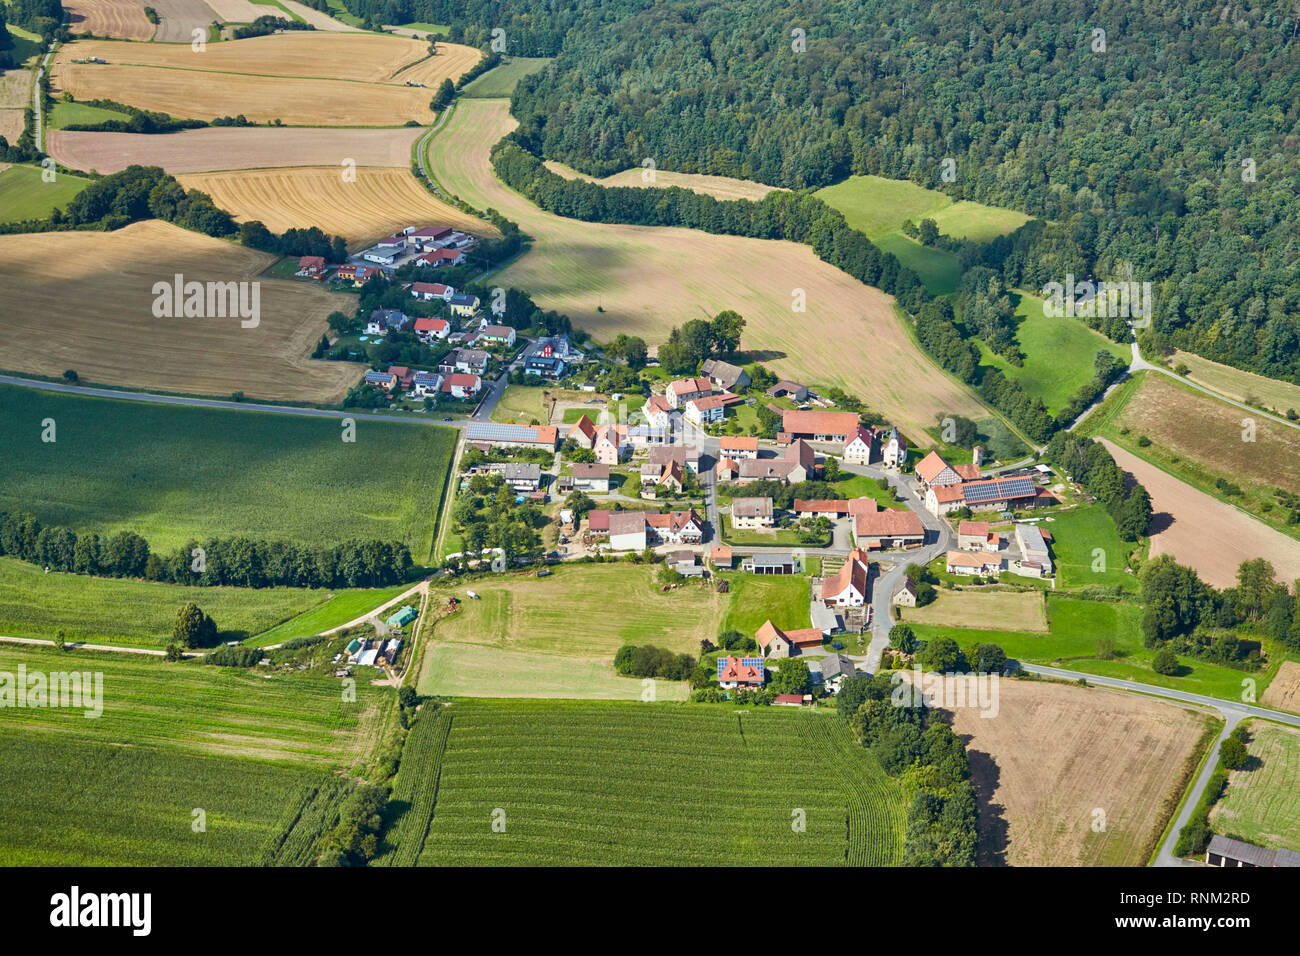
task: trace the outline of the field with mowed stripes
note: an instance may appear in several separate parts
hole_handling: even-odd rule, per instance
[[[422,712],[419,723],[434,722],[408,739],[393,794],[407,807],[389,831],[389,863],[423,865],[752,865],[892,865],[900,862],[905,812],[902,790],[835,716],[775,708],[737,709],[731,706],[565,701],[459,701],[439,712]]]

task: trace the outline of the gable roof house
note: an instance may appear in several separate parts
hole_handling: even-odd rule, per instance
[[[568,432],[566,438],[573,440],[578,447],[585,449],[592,449],[595,443],[597,428],[594,422],[584,413]]]
[[[456,372],[482,374],[486,371],[490,357],[487,352],[481,350],[466,348],[454,348],[439,361],[439,370],[445,373]]]
[[[963,507],[968,507],[973,511],[988,510],[1005,511],[1015,507],[1033,507],[1040,502],[1055,501],[1054,497],[1040,496],[1039,490],[1030,476],[1019,476],[1012,478],[994,478],[948,485],[932,485],[925,493],[926,508],[936,515],[944,515]]]
[[[916,607],[918,591],[916,583],[911,577],[905,577],[891,597],[891,604],[907,607]]]
[[[450,326],[448,321],[444,319],[427,317],[420,317],[415,320],[413,329],[416,336],[420,341],[429,344],[436,340],[445,339],[450,331]]]
[[[743,481],[766,480],[776,480],[786,484],[800,482],[814,478],[816,469],[816,454],[810,445],[802,439],[797,439],[790,443],[780,458],[758,458],[738,460],[738,476]]]
[[[416,262],[419,266],[446,267],[453,267],[463,264],[465,257],[464,250],[440,248],[426,253],[418,258]]]
[[[773,499],[769,497],[739,497],[733,499],[731,509],[731,524],[734,529],[762,529],[774,527]]]
[[[860,464],[864,465],[870,464],[875,452],[876,442],[876,435],[873,429],[865,426],[859,426],[850,436],[843,449],[842,456],[845,463]]]
[[[471,399],[477,396],[481,388],[481,378],[477,374],[467,373],[448,373],[443,378],[441,385],[441,392],[457,399]]]
[[[958,549],[965,551],[983,551],[996,553],[1001,548],[1001,537],[999,533],[990,531],[988,522],[960,521],[958,527]]]
[[[820,661],[819,667],[825,687],[832,693],[838,693],[843,679],[853,677],[857,674],[854,664],[850,658],[841,654],[831,654]]]
[[[862,607],[869,601],[869,565],[866,553],[858,548],[854,548],[849,554],[844,564],[834,575],[824,578],[822,582],[822,601],[828,605],[843,607]]]
[[[806,650],[821,648],[824,638],[821,630],[817,628],[809,628],[785,631],[775,626],[770,619],[761,626],[756,634],[755,639],[764,656],[768,658],[783,658],[795,656]]]
[[[788,380],[781,380],[775,385],[767,389],[765,394],[769,397],[778,398],[787,396],[798,402],[803,402],[807,400],[809,393],[807,386]]]
[[[691,398],[685,405],[684,418],[690,423],[699,427],[725,420],[725,411],[728,403],[722,396],[714,395]]]
[[[413,282],[410,287],[411,296],[426,302],[435,299],[446,301],[456,292],[453,287],[441,283],[429,282]]]
[[[414,374],[412,382],[412,396],[419,398],[430,396],[436,396],[441,390],[443,377],[439,372],[419,371]]]
[[[754,688],[761,688],[765,681],[765,668],[762,658],[741,658],[726,656],[717,659],[717,671],[719,686],[724,689],[731,689],[739,687]]]
[[[342,281],[352,282],[354,286],[361,286],[377,276],[380,271],[377,267],[361,265],[344,264],[336,270],[335,277]]]
[[[480,340],[493,344],[502,345],[509,347],[514,345],[517,336],[514,328],[502,325],[489,324],[480,334]]]
[[[608,492],[610,487],[610,470],[608,465],[600,463],[592,464],[577,463],[573,467],[574,489],[583,491]]]
[[[693,399],[711,395],[713,391],[711,383],[706,378],[690,378],[672,381],[667,387],[664,393],[671,409],[684,409],[686,403]]]
[[[915,473],[924,488],[956,484],[966,481],[975,481],[980,479],[981,475],[979,467],[975,465],[951,465],[936,452],[932,451],[916,465]]]
[[[725,436],[720,439],[720,456],[738,460],[744,458],[756,458],[758,454],[758,438],[751,436]]]
[[[642,412],[648,423],[652,426],[666,429],[671,426],[671,412],[673,408],[665,395],[652,395],[647,399],[642,408]]]
[[[392,371],[368,371],[365,376],[365,383],[369,386],[375,388],[379,388],[387,392],[392,392],[397,386],[398,382],[398,378]]]
[[[400,330],[408,320],[408,315],[397,310],[387,309],[377,309],[371,311],[365,330],[365,334],[382,336],[391,330]]]
[[[957,551],[949,551],[946,555],[946,570],[952,574],[996,576],[1000,574],[1002,567],[1002,560],[1000,556]]]
[[[327,264],[325,258],[320,256],[302,256],[299,260],[298,269],[294,275],[298,276],[318,279],[322,278],[327,270]]]
[[[650,448],[649,461],[655,464],[664,465],[672,461],[676,461],[694,472],[699,473],[699,448],[694,446],[668,444]]]
[[[457,293],[448,298],[448,304],[452,313],[458,316],[473,316],[477,311],[481,302],[477,296],[461,293]]]
[[[734,391],[748,388],[751,383],[751,378],[745,370],[724,361],[710,359],[703,362],[701,368],[702,375],[708,378],[714,387],[726,391]]]
[[[597,428],[592,447],[598,462],[606,465],[617,466],[629,447],[626,437],[626,426],[605,425]]]

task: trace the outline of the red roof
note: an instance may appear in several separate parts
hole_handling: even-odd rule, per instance
[[[308,268],[323,269],[326,263],[324,258],[319,256],[301,256],[299,262],[299,268],[304,269]]]
[[[850,514],[850,503],[846,500],[837,500],[815,499],[810,500],[800,499],[795,499],[793,503],[793,511],[798,512],[809,512],[842,515]]]
[[[719,669],[719,681],[761,684],[763,680],[761,668],[753,665],[746,665],[742,663],[742,659],[728,656],[721,661],[722,665]]]
[[[950,467],[947,461],[936,452],[932,451],[915,466],[915,474],[927,484],[931,483],[946,469]]]
[[[729,450],[756,451],[758,447],[758,437],[740,436],[721,437],[720,444],[720,449],[724,454]]]
[[[961,521],[958,528],[959,535],[970,535],[987,536],[989,532],[989,522]]]
[[[463,257],[464,253],[460,250],[452,250],[442,249],[427,253],[421,257],[422,260],[431,263],[436,263],[442,261],[455,261]]]
[[[679,379],[670,383],[667,390],[677,395],[688,394],[699,392],[712,393],[712,384],[705,378]]]
[[[842,435],[846,437],[855,433],[858,426],[858,415],[853,412],[841,412],[790,410],[784,410],[782,430],[793,435]]]
[[[415,320],[414,329],[416,332],[427,331],[438,332],[442,331],[448,327],[447,320],[436,318],[421,317]]]
[[[411,285],[412,292],[423,294],[430,294],[438,296],[443,296],[449,291],[450,287],[441,283],[416,282]]]
[[[479,388],[480,381],[479,376],[467,373],[452,373],[445,376],[442,388],[443,391],[449,392],[455,387],[468,388],[472,390]]]
[[[778,704],[802,704],[803,700],[802,694],[790,693],[784,694],[777,694],[773,701]]]
[[[835,575],[824,579],[822,587],[822,595],[823,599],[836,597],[847,590],[850,585],[866,598],[869,567],[866,553],[855,547],[850,553],[845,563]]]
[[[703,396],[692,399],[689,404],[693,404],[699,411],[704,411],[719,407],[725,407],[726,403],[721,396]]]
[[[865,537],[888,538],[900,536],[924,536],[924,527],[918,515],[910,510],[888,509],[871,514],[860,514],[855,517],[855,530],[857,535]]]
[[[595,532],[608,532],[610,528],[610,517],[613,512],[609,509],[599,509],[590,511],[588,518],[588,526],[590,531]]]

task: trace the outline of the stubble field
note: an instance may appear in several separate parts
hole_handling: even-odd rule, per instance
[[[980,865],[1051,866],[1143,866],[1179,795],[1175,794],[1207,718],[1165,702],[1093,688],[1082,688],[1053,683],[1003,680],[998,684],[998,715],[985,719],[975,707],[952,708],[954,731],[965,738],[980,806]],[[1104,831],[1093,828],[1099,810],[1104,816]]]
[[[71,368],[85,381],[192,394],[227,396],[238,390],[253,398],[314,403],[336,403],[361,375],[357,365],[310,360],[309,356],[326,327],[328,314],[352,301],[308,283],[258,278],[274,257],[151,219],[110,233],[72,232],[0,237],[0,252],[7,264],[0,281],[0,369],[56,377]],[[154,318],[154,283],[172,281],[178,272],[188,281],[261,281],[260,325],[242,329],[239,318]]]
[[[972,396],[937,369],[913,344],[894,313],[893,299],[820,261],[809,247],[794,243],[712,235],[689,229],[594,224],[554,216],[541,210],[496,180],[486,155],[492,145],[516,126],[505,100],[465,99],[429,147],[433,173],[450,192],[480,209],[497,208],[537,240],[530,252],[501,273],[502,281],[526,289],[543,308],[561,310],[601,342],[622,333],[641,335],[653,346],[665,340],[671,327],[732,308],[748,320],[741,347],[783,376],[813,384],[840,385],[907,430],[920,432],[944,413],[980,418],[987,414]],[[807,312],[792,311],[798,289],[806,296]]]
[[[208,193],[217,206],[230,212],[238,221],[259,220],[274,232],[317,226],[330,234],[344,236],[352,247],[359,248],[410,225],[436,224],[449,226],[482,236],[499,237],[498,229],[436,198],[418,183],[410,171],[404,168],[355,168],[355,181],[345,182],[339,167],[309,167],[305,168],[254,170],[180,175],[181,185]]]
[[[68,0],[64,5],[70,16],[70,30],[74,33],[92,33],[98,36],[107,36],[128,40],[147,41],[153,37],[155,26],[144,16],[144,4],[136,0]]]
[[[179,117],[210,120],[225,115],[244,115],[255,123],[276,121],[299,126],[395,126],[407,121],[430,122],[429,100],[444,79],[456,79],[478,62],[480,51],[453,44],[440,44],[438,54],[430,59],[421,41],[371,34],[312,31],[280,34],[211,44],[199,53],[187,45],[125,43],[117,41],[79,41],[61,48],[51,69],[55,94],[67,91],[79,99],[106,98]],[[106,64],[72,62],[89,57],[103,58]]]
[[[359,167],[392,167],[409,168],[412,144],[424,132],[421,128],[367,129],[327,129],[248,127],[210,127],[162,135],[82,131],[50,130],[46,136],[48,153],[66,167],[109,174],[133,164],[159,166],[174,174],[228,170],[315,166],[330,166],[338,176],[346,159]]]

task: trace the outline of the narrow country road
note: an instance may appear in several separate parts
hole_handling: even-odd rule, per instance
[[[84,643],[70,642],[65,642],[65,648],[69,650],[84,650],[136,654],[151,656],[162,657],[166,654],[164,650]],[[0,643],[54,647],[56,643],[52,640],[4,636],[0,636]],[[188,651],[182,653],[182,657],[189,658],[197,658],[203,655],[199,652]]]

